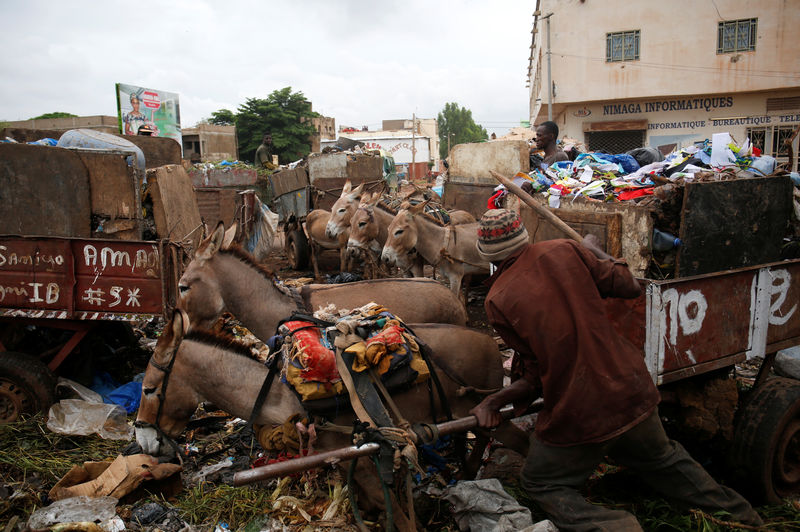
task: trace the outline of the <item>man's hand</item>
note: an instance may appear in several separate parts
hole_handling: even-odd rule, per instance
[[[499,408],[495,406],[491,395],[483,400],[480,404],[470,410],[470,413],[474,415],[478,421],[478,425],[483,428],[493,428],[498,426],[503,420],[503,419],[499,412]]]

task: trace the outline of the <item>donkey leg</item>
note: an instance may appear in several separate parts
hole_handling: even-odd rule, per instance
[[[361,512],[369,512],[373,513],[386,512],[386,507],[383,489],[374,465],[371,460],[363,459],[358,462],[354,475],[357,484],[358,492],[357,500]],[[397,530],[407,532],[412,532],[416,531],[406,513],[402,509],[397,498],[391,493],[390,499],[392,506],[393,523]]]
[[[318,263],[318,256],[320,252],[320,247],[312,241],[311,246],[311,258],[312,264],[315,280],[319,280],[320,278]]]
[[[476,434],[476,439],[473,445],[473,448],[465,462],[464,480],[469,480],[474,479],[480,467],[481,460],[483,455],[490,440],[488,436],[481,433]]]

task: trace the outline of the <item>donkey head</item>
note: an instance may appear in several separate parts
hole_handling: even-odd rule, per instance
[[[351,218],[347,251],[350,256],[356,258],[360,256],[367,249],[371,249],[377,253],[381,252],[376,240],[378,238],[380,227],[374,215],[374,209],[382,196],[377,192],[371,195],[366,193],[361,199],[361,202]]]
[[[358,206],[363,191],[364,183],[351,190],[351,185],[349,180],[344,185],[341,196],[336,200],[331,209],[331,216],[326,226],[326,236],[331,239],[335,239],[344,231],[349,228],[351,216]]]
[[[142,397],[135,424],[137,441],[145,453],[156,456],[165,450],[160,448],[164,442],[159,437],[161,433],[171,438],[177,436],[183,429],[197,405],[197,398],[190,390],[186,390],[181,383],[173,379],[170,384],[169,377],[175,366],[175,360],[183,338],[189,327],[188,316],[182,310],[176,310],[158,340],[145,372],[142,384]]]
[[[418,239],[418,229],[413,217],[423,212],[428,201],[412,206],[404,203],[390,224],[388,230],[388,236],[381,255],[381,260],[388,265],[403,268],[411,267],[411,256],[415,251]]]
[[[194,258],[185,269],[179,281],[178,286],[180,294],[178,307],[185,311],[194,326],[202,328],[211,328],[219,317],[225,310],[225,305],[218,279],[212,264],[219,250],[227,247],[232,239],[232,235],[235,231],[235,225],[225,233],[224,225],[220,222],[212,234],[200,244]]]

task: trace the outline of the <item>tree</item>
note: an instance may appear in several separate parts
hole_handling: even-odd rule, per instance
[[[51,113],[46,113],[36,117],[30,119],[30,120],[49,119],[62,118],[75,117],[79,116],[74,114],[66,112],[49,112]]]
[[[210,124],[217,125],[235,125],[236,116],[233,112],[227,109],[221,109],[211,113],[211,117],[206,121]]]
[[[446,104],[442,112],[439,113],[437,118],[439,130],[439,135],[440,157],[444,159],[449,156],[448,149],[448,136],[450,147],[460,143],[477,142],[487,140],[487,131],[481,126],[474,122],[471,111],[453,102]]]
[[[310,119],[320,115],[311,110],[311,104],[301,92],[292,92],[291,87],[273,91],[266,99],[249,98],[237,110],[235,118],[240,158],[246,161],[253,160],[256,151],[266,133],[271,133],[273,141],[273,154],[277,155],[282,163],[290,162],[302,158],[311,151],[311,136],[317,132]]]

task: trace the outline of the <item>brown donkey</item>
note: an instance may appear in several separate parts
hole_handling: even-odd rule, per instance
[[[136,439],[145,453],[153,455],[164,454],[164,437],[175,438],[181,433],[199,402],[210,401],[232,415],[248,419],[268,370],[264,365],[246,356],[247,349],[232,339],[200,331],[187,333],[186,315],[178,310],[162,332],[145,372],[141,404],[136,421]],[[481,333],[457,326],[426,324],[413,326],[414,331],[433,349],[434,370],[438,374],[454,417],[466,416],[477,403],[476,398],[457,393],[463,383],[485,390],[502,386],[503,371],[499,352],[493,339]],[[281,383],[274,382],[253,421],[260,425],[281,424],[293,414],[303,413],[304,409],[294,393]],[[403,416],[411,423],[433,421],[427,383],[421,383],[393,396]],[[366,507],[383,507],[383,499],[375,471],[370,473],[368,461],[362,460],[359,465],[363,468],[355,477],[361,488],[359,501]],[[527,453],[527,434],[506,421],[495,434],[507,445],[523,454]],[[316,447],[323,450],[349,445],[348,435],[321,430]],[[336,425],[353,426],[353,413],[344,413],[331,420]],[[401,512],[395,511],[396,525],[402,530],[411,530],[411,523]],[[439,403],[436,412],[443,412]]]
[[[340,196],[333,205],[331,212],[321,209],[312,210],[306,217],[305,226],[311,249],[311,257],[315,278],[320,278],[318,263],[319,255],[323,249],[338,249],[340,256],[340,271],[345,271],[349,269],[346,250],[347,236],[346,232],[334,231],[340,224],[349,227],[349,221],[359,202],[363,188],[363,184],[351,190],[351,183],[347,180]]]
[[[298,310],[309,312],[333,303],[339,308],[353,309],[374,301],[408,322],[466,324],[467,318],[465,308],[454,294],[438,282],[422,278],[400,279],[385,279],[333,285],[313,284],[303,286],[293,294],[279,284],[272,273],[266,270],[238,247],[227,248],[223,245],[224,227],[220,224],[212,234],[200,244],[194,258],[186,268],[179,282],[180,297],[179,306],[188,313],[193,325],[210,329],[223,312],[228,311],[238,318],[259,338],[266,339],[275,333],[278,322]]]
[[[449,280],[450,288],[455,295],[460,295],[462,280],[465,275],[489,272],[489,264],[480,257],[476,247],[478,222],[455,225],[441,226],[426,216],[423,211],[425,202],[414,206],[406,206],[399,211],[389,226],[387,239],[382,251],[382,262],[400,267],[408,263],[409,258],[419,255],[429,264],[439,268]]]

